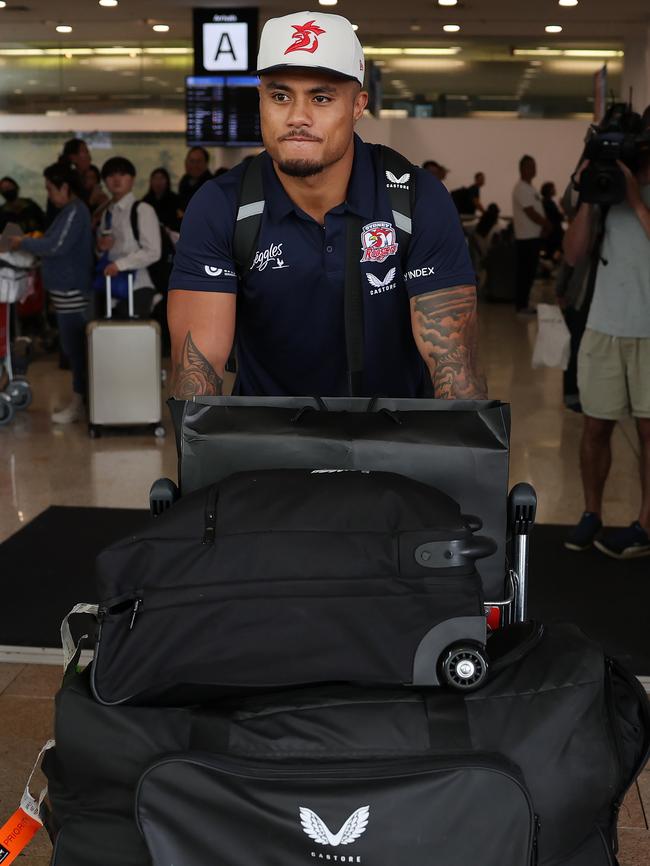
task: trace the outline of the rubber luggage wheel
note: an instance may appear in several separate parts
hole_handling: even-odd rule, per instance
[[[448,648],[442,658],[441,671],[443,682],[453,689],[466,692],[479,688],[487,677],[488,663],[484,649],[478,645],[468,644],[458,644]]]
[[[10,397],[4,392],[0,394],[0,427],[9,424],[12,420],[15,413],[15,409]]]

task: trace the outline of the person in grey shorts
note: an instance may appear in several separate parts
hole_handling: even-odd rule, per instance
[[[593,545],[610,556],[621,560],[650,554],[650,153],[639,158],[634,174],[626,165],[618,163],[626,178],[626,200],[610,207],[606,217],[591,306],[578,357],[578,388],[584,416],[584,425],[581,446],[581,468],[586,508],[579,522],[564,543],[570,550],[584,550]],[[635,418],[640,442],[641,509],[637,520],[623,529],[602,531],[602,499],[611,464],[611,436],[617,421],[630,414]],[[593,205],[581,203],[566,235],[564,247],[568,264],[574,265],[587,255],[593,232]],[[650,105],[643,116],[646,129],[650,129]]]

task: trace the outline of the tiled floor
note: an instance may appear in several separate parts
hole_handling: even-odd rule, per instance
[[[82,424],[54,430],[49,420],[49,410],[67,396],[70,375],[59,371],[52,359],[39,359],[29,371],[35,394],[33,406],[9,427],[0,429],[0,542],[51,504],[101,506],[146,507],[151,480],[164,475],[175,477],[175,452],[171,435],[164,442],[146,437],[109,437],[90,441]],[[516,319],[509,306],[488,306],[481,309],[482,349],[492,396],[511,402],[513,415],[511,481],[529,480],[535,485],[539,498],[539,521],[570,524],[583,510],[577,457],[582,418],[562,408],[560,372],[552,370],[533,371],[529,366],[536,325]],[[51,731],[52,701],[60,676],[57,667],[0,664],[0,825],[17,807],[32,762]],[[626,524],[636,517],[639,500],[638,475],[638,444],[632,423],[617,428],[614,439],[614,466],[606,494],[606,521]],[[650,862],[650,770],[645,771],[628,797],[621,813],[621,866],[648,866]],[[49,843],[43,831],[19,861],[27,866],[46,866],[49,862]],[[19,575],[2,575],[5,589]]]

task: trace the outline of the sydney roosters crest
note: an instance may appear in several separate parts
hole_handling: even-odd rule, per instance
[[[389,257],[397,253],[398,247],[395,228],[389,222],[374,222],[363,227],[361,237],[363,256],[360,262],[383,262]]]
[[[327,32],[320,27],[313,20],[301,25],[291,25],[296,32],[292,36],[293,43],[284,52],[285,55],[292,52],[299,51],[305,51],[309,53],[314,53],[318,48],[318,36]]]

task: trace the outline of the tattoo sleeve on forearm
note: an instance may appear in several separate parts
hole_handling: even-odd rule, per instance
[[[174,396],[179,399],[190,399],[196,395],[205,395],[214,396],[222,394],[223,381],[216,372],[211,364],[200,351],[192,339],[191,332],[188,331],[182,349],[180,361],[175,365],[173,391]]]
[[[484,376],[478,370],[477,360],[478,342],[478,330],[475,289],[470,286],[460,286],[415,297],[413,301],[413,330],[419,350],[425,359],[431,373],[436,397],[448,399],[486,399],[487,388]]]

